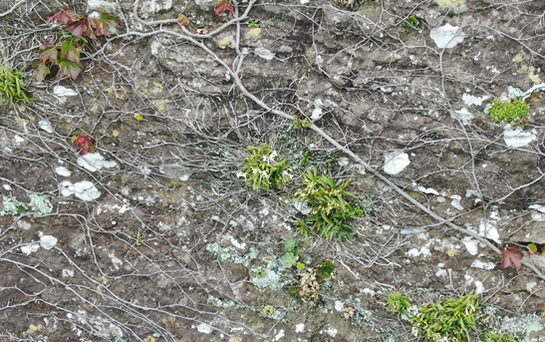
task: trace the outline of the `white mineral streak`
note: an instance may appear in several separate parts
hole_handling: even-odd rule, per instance
[[[47,250],[49,250],[53,248],[56,244],[58,240],[57,238],[51,235],[44,235],[41,237],[39,242],[41,247]]]
[[[434,41],[438,47],[442,49],[445,48],[453,48],[458,44],[462,42],[466,35],[458,28],[460,27],[452,26],[449,24],[445,25],[437,28],[431,29],[430,36]]]
[[[99,190],[95,186],[94,184],[88,181],[83,181],[73,184],[68,181],[64,181],[59,183],[59,187],[61,194],[65,197],[70,197],[73,193],[77,197],[85,201],[90,201],[99,198],[101,194]]]
[[[103,168],[111,168],[116,166],[118,164],[114,161],[108,161],[102,156],[98,153],[88,153],[78,158],[77,161],[78,165],[79,165],[92,172],[99,170]]]
[[[395,175],[399,173],[405,169],[410,163],[408,154],[401,152],[394,152],[383,156],[385,157],[384,172],[391,175]]]
[[[537,139],[537,133],[534,128],[532,131],[524,131],[520,128],[513,129],[509,124],[505,126],[503,135],[505,143],[508,147],[512,147],[516,148],[525,146]]]

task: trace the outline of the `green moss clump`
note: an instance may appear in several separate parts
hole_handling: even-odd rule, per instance
[[[489,113],[493,120],[497,122],[508,122],[513,124],[518,127],[524,127],[528,124],[529,116],[529,104],[520,99],[516,99],[512,102],[504,102],[503,104],[499,98],[492,101],[492,106],[489,110]]]
[[[319,278],[319,280],[327,280],[332,279],[336,266],[334,263],[329,260],[325,260],[325,262],[321,265],[317,267],[317,274]]]

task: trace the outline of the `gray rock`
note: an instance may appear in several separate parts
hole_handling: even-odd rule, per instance
[[[217,0],[195,0],[196,5],[200,7],[203,10],[209,10],[216,6],[218,2]]]

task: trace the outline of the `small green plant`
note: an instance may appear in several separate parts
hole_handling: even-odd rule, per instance
[[[5,103],[12,105],[19,102],[33,103],[36,100],[32,98],[30,93],[25,86],[23,81],[25,74],[15,69],[5,68],[0,59],[0,104]]]
[[[303,156],[300,162],[299,161],[299,166],[303,166],[304,167],[308,165],[310,158],[310,153],[311,152],[307,151],[303,154]]]
[[[288,269],[296,265],[297,265],[299,269],[298,261],[300,256],[302,252],[301,247],[299,247],[299,240],[295,238],[291,237],[285,241],[285,253],[282,258],[282,263],[284,268]],[[304,269],[304,263],[303,266]]]
[[[296,116],[294,116],[294,122],[293,124],[296,129],[307,128],[311,126],[312,125],[308,118],[303,118],[305,119],[301,120]]]
[[[408,316],[409,309],[411,306],[411,301],[410,297],[401,295],[398,291],[394,291],[389,293],[388,298],[388,304],[393,314],[397,314],[399,313]]]
[[[346,190],[351,180],[347,179],[343,181],[335,181],[331,175],[329,177],[318,175],[317,168],[307,170],[303,177],[303,182],[306,186],[306,188],[298,190],[296,194],[297,200],[306,201],[314,207],[311,216],[303,219],[298,219],[297,226],[308,240],[309,228],[313,229],[325,239],[330,240],[336,237],[340,244],[343,236],[347,236],[352,241],[354,228],[350,225],[349,220],[359,216],[360,217],[365,216],[365,210],[358,206],[350,204],[345,197],[357,197]]]
[[[422,308],[415,312],[411,312],[410,305],[410,298],[402,295],[397,292],[391,292],[388,297],[388,303],[393,313],[400,313],[408,316],[419,335],[424,336],[426,340],[434,342],[447,341],[462,341],[465,339],[470,342],[469,330],[476,328],[476,316],[478,312],[479,301],[473,292],[463,295],[458,299],[451,298],[434,303],[430,303],[424,304]]]
[[[266,273],[263,269],[259,269],[256,271],[256,275],[258,278],[262,278],[266,276]]]
[[[478,342],[516,342],[516,341],[515,337],[511,334],[509,336],[505,337],[501,332],[493,331],[487,331],[484,336],[484,340]]]
[[[245,174],[246,180],[247,183],[252,185],[254,190],[258,190],[262,189],[269,193],[271,188],[276,187],[278,188],[286,184],[290,179],[289,169],[290,165],[286,163],[285,159],[280,159],[278,153],[269,148],[268,144],[262,144],[258,147],[251,146],[246,149],[252,152],[247,158]]]
[[[16,210],[20,213],[25,213],[29,210],[28,209],[24,204],[19,204],[18,206],[17,204]]]
[[[336,266],[333,262],[329,260],[325,260],[323,264],[317,267],[316,272],[318,276],[318,280],[321,281],[333,279]]]
[[[474,292],[463,295],[458,299],[451,298],[433,303],[425,303],[421,309],[414,308],[411,304],[411,298],[395,291],[388,294],[388,304],[393,314],[402,314],[409,318],[414,327],[414,331],[425,338],[427,341],[438,342],[449,341],[468,342],[472,341],[469,334],[470,330],[476,328],[477,322],[479,301]],[[516,342],[515,337],[511,334],[506,337],[500,331],[487,331],[483,337],[479,342]],[[484,330],[481,326],[479,330]]]
[[[261,20],[255,19],[250,19],[248,25],[248,27],[259,27],[260,21]]]
[[[489,113],[493,120],[497,122],[508,122],[513,124],[518,127],[524,127],[528,124],[529,116],[529,104],[520,99],[516,99],[512,102],[502,102],[500,98],[496,98],[492,103]]]
[[[476,328],[476,317],[479,301],[474,293],[472,292],[462,296],[458,299],[449,298],[445,300],[434,303],[427,303],[419,310],[418,314],[412,317],[412,321],[415,327],[428,339],[432,341],[439,341],[446,336],[451,337],[461,342],[465,337],[470,342],[469,329]]]
[[[409,16],[406,21],[408,25],[409,25],[414,28],[417,28],[419,26],[420,22],[415,16]]]

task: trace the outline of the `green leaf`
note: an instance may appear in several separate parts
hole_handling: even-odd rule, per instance
[[[289,252],[285,254],[284,254],[282,258],[282,263],[284,267],[284,268],[288,269],[294,266],[297,262],[299,258],[299,256],[292,254],[294,253]]]
[[[60,69],[56,77],[60,77],[65,76],[74,80],[77,78],[83,69],[80,65],[74,62],[69,60],[67,60],[59,62]]]
[[[528,248],[533,254],[537,254],[538,253],[538,249],[536,245],[537,244],[531,243],[527,245]]]
[[[299,246],[299,240],[293,237],[289,237],[285,242],[285,251],[287,252],[291,251]]]
[[[77,44],[74,39],[68,39],[62,44],[61,49],[61,60],[65,60],[72,61],[78,64],[80,63],[81,59],[80,55],[82,50],[82,46],[77,46]]]

